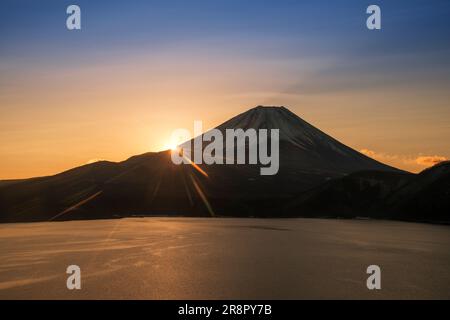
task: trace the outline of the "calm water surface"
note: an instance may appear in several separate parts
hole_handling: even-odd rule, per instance
[[[338,298],[390,299],[429,298],[450,299],[450,226],[383,221],[292,219],[269,219],[135,218],[129,219],[18,224],[0,224],[0,298],[5,299],[102,299],[273,299]],[[382,290],[370,292],[366,286],[366,267],[373,264],[380,265],[382,272]],[[73,264],[81,267],[82,289],[70,291],[66,288],[66,267]]]

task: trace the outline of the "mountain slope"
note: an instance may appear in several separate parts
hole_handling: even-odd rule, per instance
[[[280,129],[280,158],[282,158],[282,167],[309,172],[336,175],[341,175],[362,170],[376,170],[400,172],[400,170],[386,165],[366,156],[343,144],[308,123],[284,107],[262,106],[258,106],[243,113],[225,122],[217,127],[225,136],[225,129]],[[193,139],[183,146],[193,149]]]
[[[350,218],[359,216],[366,217],[417,221],[450,222],[450,162],[444,162],[416,174],[374,171],[354,173],[344,177],[331,180],[319,186],[298,195],[283,208],[284,214],[294,216],[310,216],[345,217]]]
[[[449,222],[450,220],[450,161],[445,161],[423,171],[418,175],[409,183],[390,196],[386,202],[386,207],[391,207],[397,218]]]
[[[308,191],[300,193],[290,202],[284,206],[284,211],[286,215],[338,217],[345,217],[350,218],[360,216],[368,217],[385,218],[389,217],[391,208],[384,206],[386,199],[400,188],[406,185],[414,179],[415,174],[380,171],[361,171],[339,178],[333,179]]]

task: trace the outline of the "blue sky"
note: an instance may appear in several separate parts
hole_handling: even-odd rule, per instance
[[[348,0],[334,1],[262,0],[238,1],[234,0],[148,1],[76,1],[47,0],[41,1],[5,0],[0,3],[1,57],[6,58],[21,57],[31,52],[38,56],[45,56],[49,59],[64,55],[82,58],[100,51],[110,51],[145,50],[162,46],[175,42],[192,42],[199,43],[213,39],[223,39],[222,46],[239,48],[248,41],[257,47],[257,43],[269,42],[273,39],[283,40],[286,46],[279,50],[279,55],[294,56],[302,54],[345,55],[353,59],[364,56],[377,56],[381,54],[438,52],[449,49],[450,18],[450,2],[445,0],[423,0],[375,1],[382,8],[383,28],[381,32],[371,32],[365,28],[365,8],[374,2]],[[71,3],[77,3],[82,9],[82,32],[69,33],[64,29],[66,16],[65,9]],[[305,42],[309,45],[306,49]]]
[[[153,1],[74,1],[48,0],[41,1],[7,0],[0,3],[0,66],[7,74],[11,67],[22,68],[40,66],[65,66],[68,62],[73,66],[126,60],[140,54],[150,55],[154,52],[177,50],[180,56],[202,52],[222,53],[221,60],[228,58],[231,63],[238,58],[249,59],[268,59],[286,61],[308,58],[325,61],[315,69],[308,84],[297,84],[293,75],[292,85],[286,87],[286,91],[303,90],[307,92],[347,89],[352,86],[375,86],[389,82],[399,83],[424,76],[431,85],[445,85],[449,84],[450,64],[448,57],[450,46],[450,2],[445,0],[383,1],[376,2],[382,9],[382,31],[370,31],[365,28],[365,8],[374,2],[349,0],[333,1],[258,0],[242,1],[231,0]],[[82,8],[82,30],[78,32],[69,32],[65,29],[66,7],[74,2]]]

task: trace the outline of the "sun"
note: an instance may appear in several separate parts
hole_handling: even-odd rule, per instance
[[[170,150],[175,151],[179,148],[178,147],[176,144],[171,144],[170,146]]]
[[[171,141],[167,142],[164,146],[164,150],[169,150],[174,151],[178,150],[179,147],[178,147],[177,143],[173,141]]]

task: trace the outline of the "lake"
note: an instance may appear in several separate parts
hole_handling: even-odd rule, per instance
[[[33,223],[0,224],[0,299],[7,299],[337,299],[450,299],[450,226],[388,221],[358,220],[198,218],[126,218],[128,219]],[[366,284],[368,276],[366,270],[369,265],[378,265],[381,269],[381,290],[368,290]],[[81,290],[68,290],[66,268],[70,265],[78,265],[81,270]]]

